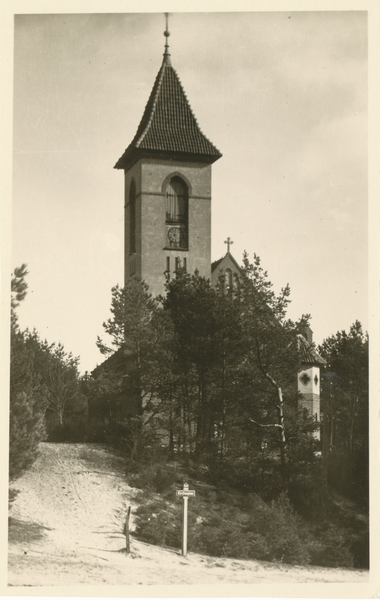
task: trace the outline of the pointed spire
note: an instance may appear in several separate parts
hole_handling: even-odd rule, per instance
[[[165,44],[165,49],[164,54],[163,65],[166,65],[171,66],[171,56],[170,58],[168,39],[170,35],[168,28],[169,13],[165,13],[166,23],[166,30],[164,31],[164,35],[166,39]]]
[[[168,13],[165,13],[166,19],[166,28],[164,35],[166,39],[164,57],[135,136],[120,159],[116,163],[115,168],[124,170],[130,167],[139,157],[146,156],[183,160],[196,159],[211,165],[223,155],[206,137],[200,129],[177,73],[172,66],[169,51],[168,38],[170,34],[168,28]]]

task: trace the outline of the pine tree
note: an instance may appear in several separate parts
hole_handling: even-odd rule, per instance
[[[289,458],[288,454],[290,437],[296,438],[298,444],[304,436],[311,443],[311,437],[304,425],[301,438],[294,434],[299,430],[300,423],[297,413],[297,395],[295,387],[295,376],[299,362],[297,335],[308,322],[309,315],[305,315],[296,323],[286,319],[287,308],[290,301],[290,289],[288,285],[281,289],[280,293],[276,294],[266,272],[261,266],[260,258],[254,254],[254,263],[250,262],[246,252],[243,258],[243,265],[238,294],[240,308],[241,348],[242,356],[241,369],[246,381],[245,392],[241,395],[244,400],[243,413],[256,429],[260,428],[264,446],[268,444],[268,440],[279,448],[281,460],[282,488],[287,490],[289,483]]]
[[[349,333],[341,331],[326,339],[318,349],[327,362],[327,369],[322,378],[322,400],[324,420],[323,427],[324,452],[329,480],[346,492],[368,503],[369,439],[369,424],[368,417],[369,395],[368,334],[363,332],[361,323],[357,321],[352,324]]]
[[[26,341],[26,335],[19,329],[15,310],[21,300],[25,298],[27,287],[25,279],[27,273],[25,264],[15,270],[12,278],[11,289],[12,293],[11,310],[11,351],[10,374],[10,430],[9,453],[9,474],[10,480],[17,478],[33,463],[37,455],[39,442],[45,438],[45,413],[48,402],[48,393],[40,375],[35,367],[36,359],[36,352]]]
[[[172,332],[170,322],[160,307],[158,300],[153,299],[145,282],[132,278],[123,289],[116,285],[112,290],[111,318],[103,323],[104,331],[112,338],[111,346],[106,345],[99,336],[97,342],[98,347],[104,355],[117,358],[118,368],[114,371],[104,367],[98,368],[98,375],[108,380],[115,390],[118,408],[115,412],[113,420],[115,425],[121,425],[126,433],[126,443],[129,449],[130,461],[138,460],[144,444],[145,436],[152,433],[151,422],[160,415],[162,422],[170,418],[171,376],[171,355],[170,344]]]

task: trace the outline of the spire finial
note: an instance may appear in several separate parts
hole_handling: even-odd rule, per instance
[[[170,57],[168,39],[170,35],[170,33],[168,29],[169,13],[165,13],[166,23],[166,30],[164,31],[164,35],[166,39],[165,44],[164,60],[163,63],[167,65],[171,65],[171,61]]]

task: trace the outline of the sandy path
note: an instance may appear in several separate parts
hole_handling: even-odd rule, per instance
[[[31,470],[12,486],[20,491],[11,509],[8,585],[21,586],[125,585],[215,584],[223,582],[228,584],[329,582],[333,583],[368,582],[368,571],[295,567],[262,562],[213,558],[190,553],[186,559],[180,553],[131,540],[131,553],[128,557],[123,550],[126,542],[122,532],[127,506],[133,506],[134,490],[128,486],[124,473],[123,461],[99,444],[45,444],[41,445],[41,454]]]

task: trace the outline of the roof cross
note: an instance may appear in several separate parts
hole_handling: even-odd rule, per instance
[[[223,242],[226,244],[227,244],[227,249],[228,247],[227,251],[229,254],[230,250],[230,245],[232,245],[234,243],[230,238],[229,236],[226,241]]]

